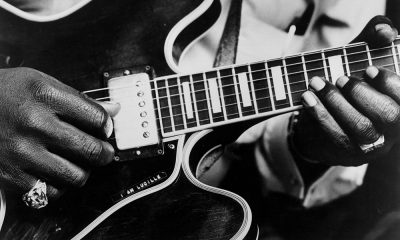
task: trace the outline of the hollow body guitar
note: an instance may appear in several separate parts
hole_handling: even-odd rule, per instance
[[[117,150],[116,161],[111,165],[95,170],[83,189],[70,191],[58,201],[39,211],[25,209],[20,202],[9,200],[20,196],[7,195],[7,212],[1,231],[2,239],[159,239],[257,239],[258,232],[249,206],[245,200],[234,193],[203,184],[196,179],[196,170],[205,155],[220,145],[233,141],[241,131],[230,131],[227,135],[225,125],[243,129],[250,124],[270,116],[301,109],[300,95],[308,88],[309,79],[314,76],[321,76],[332,82],[342,75],[361,75],[364,68],[372,64],[384,67],[399,73],[400,40],[396,40],[393,45],[378,49],[371,49],[364,43],[353,44],[339,48],[328,49],[260,62],[223,67],[199,73],[180,73],[175,60],[188,44],[213,24],[220,11],[219,1],[170,1],[171,7],[164,1],[155,1],[133,4],[132,9],[126,8],[128,1],[123,1],[110,9],[111,14],[100,11],[105,1],[89,4],[78,13],[69,17],[78,22],[72,29],[81,33],[79,40],[71,37],[66,29],[71,29],[71,19],[41,26],[44,33],[49,33],[52,38],[40,39],[44,34],[35,37],[44,41],[42,46],[29,48],[32,39],[8,39],[17,43],[16,53],[22,52],[25,66],[33,67],[56,77],[79,89],[101,89],[85,92],[96,98],[110,98],[121,103],[121,112],[114,120],[115,132],[112,140]],[[19,26],[32,35],[32,28],[39,25],[18,20],[5,13],[3,17],[12,23],[13,28],[1,27],[12,36],[18,36],[14,29]],[[148,15],[139,15],[132,19],[131,11],[138,9],[159,17],[149,26],[136,26],[135,23],[144,21]],[[150,62],[162,73],[168,73],[168,67],[180,74],[153,78],[153,70],[145,65]],[[173,9],[176,5],[187,14],[184,18],[170,13],[166,19],[161,9]],[[99,73],[103,73],[106,89],[98,82],[87,84],[86,79],[94,78]],[[86,15],[94,9],[102,16],[98,22],[89,22]],[[55,28],[60,28],[64,34],[52,36]],[[153,44],[165,40],[164,50]],[[168,65],[158,59],[164,51]],[[129,67],[119,70],[105,71],[133,65],[144,67]],[[71,46],[79,50],[74,49],[75,57],[69,54]],[[93,30],[91,25],[102,26]],[[104,58],[92,57],[104,54]],[[173,26],[171,31],[164,29]],[[17,49],[30,49],[25,52]]]

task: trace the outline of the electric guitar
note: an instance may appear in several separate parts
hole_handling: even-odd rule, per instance
[[[70,19],[43,25],[25,22],[5,13],[2,17],[16,26],[24,28],[36,41],[25,39],[6,26],[0,26],[2,30],[9,30],[10,36],[19,36],[16,49],[32,49],[21,53],[25,66],[34,67],[60,79],[79,89],[89,89],[85,81],[101,73],[103,82],[90,82],[92,90],[84,92],[90,96],[100,100],[112,100],[121,103],[121,111],[114,120],[115,131],[112,140],[117,152],[113,164],[95,170],[83,189],[69,191],[62,199],[38,211],[26,209],[17,197],[7,194],[7,211],[1,231],[1,239],[188,239],[257,239],[258,231],[248,204],[243,198],[234,193],[204,184],[195,177],[199,163],[208,155],[213,154],[221,145],[233,141],[244,128],[262,119],[302,108],[300,96],[308,87],[309,79],[314,76],[321,76],[332,82],[342,75],[360,75],[367,66],[373,64],[399,72],[400,39],[396,39],[392,46],[371,50],[366,43],[351,44],[347,46],[304,53],[279,59],[221,67],[198,73],[179,73],[176,60],[187,45],[215,22],[220,10],[219,1],[170,1],[170,9],[179,6],[186,17],[160,13],[162,7],[169,8],[164,0],[154,0],[149,2],[132,4],[131,9],[122,4],[110,9],[111,13],[105,13],[100,1],[86,6],[69,18],[75,19],[74,32],[79,31],[81,37],[74,39],[66,29],[71,29]],[[163,73],[168,73],[168,67],[178,73],[155,78],[154,69],[146,64],[150,61]],[[89,22],[87,14],[93,12],[101,16],[96,22]],[[158,16],[147,25],[135,25],[154,15]],[[160,39],[165,40],[164,51],[153,44]],[[139,9],[149,13],[132,17],[132,11]],[[57,27],[62,29],[61,35],[51,35]],[[31,42],[37,43],[41,47],[25,48]],[[165,52],[166,63],[160,63],[160,55]],[[32,33],[39,28],[44,32],[38,35]],[[105,56],[100,59],[92,56],[96,53]],[[71,56],[71,48],[78,56]],[[141,56],[142,51],[149,51]]]

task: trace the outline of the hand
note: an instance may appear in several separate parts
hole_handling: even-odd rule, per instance
[[[309,82],[313,91],[308,91],[302,96],[306,111],[300,117],[299,122],[296,126],[293,138],[293,147],[303,156],[312,161],[322,162],[331,165],[360,165],[382,156],[388,152],[397,140],[398,131],[400,127],[400,78],[395,73],[385,69],[381,69],[371,66],[366,69],[364,81],[355,77],[342,77],[338,79],[335,86],[319,77],[315,77]],[[397,30],[393,28],[391,22],[385,17],[375,17],[370,22],[355,41],[363,40],[376,47],[388,45],[397,37]],[[385,138],[384,146],[367,153],[361,150],[360,145],[374,143],[383,134]]]
[[[53,78],[38,71],[26,68],[16,68],[12,69],[0,69],[0,182],[3,187],[12,190],[21,195],[33,187],[37,180],[41,179],[47,183],[48,198],[57,198],[66,189],[72,187],[81,187],[88,179],[90,168],[107,164],[112,160],[114,153],[113,147],[104,140],[111,135],[113,128],[110,114],[115,115],[119,109],[119,104],[102,103],[103,107],[99,104]]]

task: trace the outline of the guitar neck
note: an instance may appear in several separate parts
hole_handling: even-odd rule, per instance
[[[256,118],[268,116],[296,110],[301,108],[301,96],[308,88],[310,79],[315,76],[319,76],[334,84],[337,78],[344,75],[362,77],[366,67],[373,65],[386,68],[399,74],[400,39],[397,38],[392,45],[380,48],[371,48],[365,43],[351,44],[343,47],[326,49],[275,59],[247,64],[242,64],[213,69],[209,71],[193,74],[174,75],[155,79],[152,83],[153,95],[162,136],[167,137],[215,127]]]

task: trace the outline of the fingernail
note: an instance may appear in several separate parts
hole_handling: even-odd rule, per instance
[[[110,117],[108,117],[105,128],[107,135],[106,135],[108,139],[112,134],[113,130],[113,123]]]
[[[322,78],[318,77],[313,77],[310,82],[310,86],[316,91],[319,91],[324,88],[326,84],[324,80]]]
[[[368,68],[367,66],[366,72],[367,76],[372,79],[374,79],[379,73],[379,69],[377,67],[373,66],[369,66]]]
[[[391,26],[385,23],[380,23],[382,24],[378,24],[375,26],[375,30],[376,32],[384,30],[390,30],[392,29]]]
[[[336,82],[336,86],[340,87],[338,88],[343,88],[345,85],[349,80],[350,79],[346,76],[341,76],[341,78],[340,76]]]
[[[303,101],[306,106],[308,107],[312,107],[316,105],[317,105],[317,101],[312,93],[308,91],[306,91],[302,96]]]

